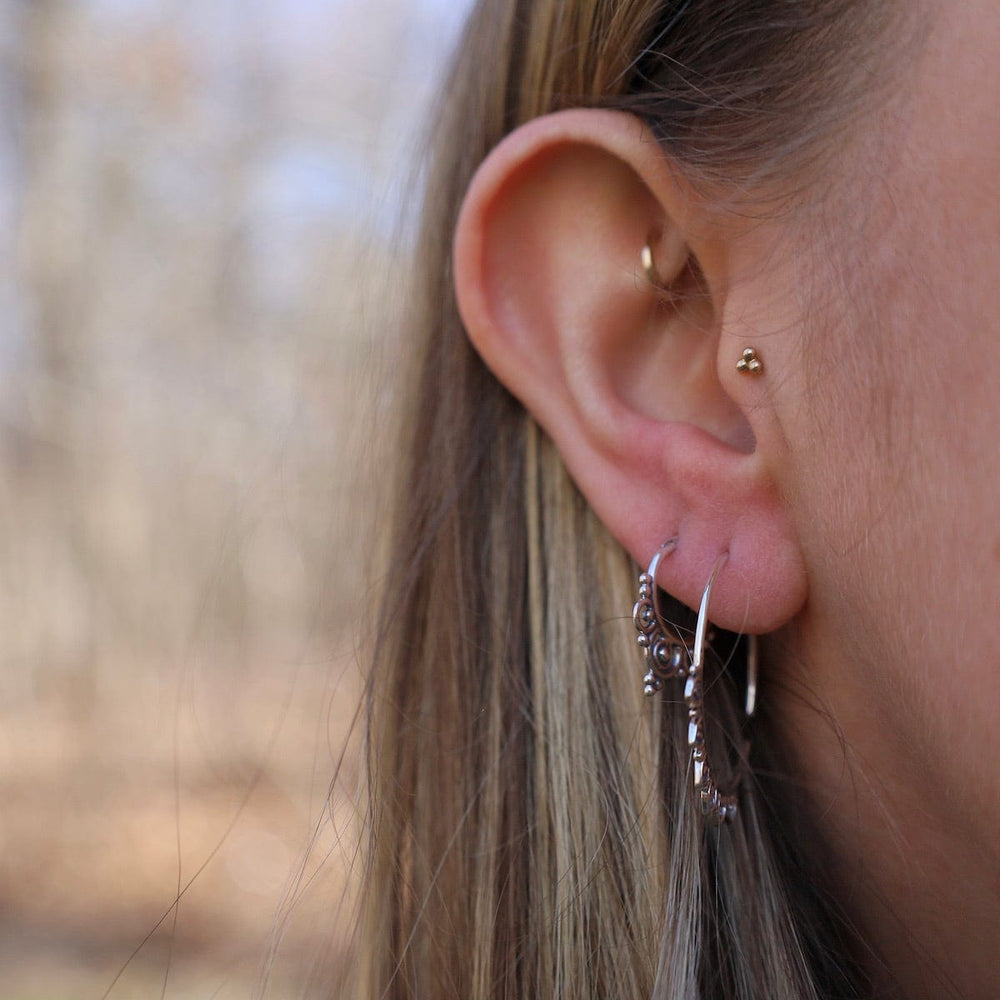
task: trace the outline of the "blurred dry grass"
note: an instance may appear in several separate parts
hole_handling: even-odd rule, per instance
[[[412,159],[408,122],[418,121],[460,6],[387,0],[212,0],[35,0],[0,5],[0,723],[0,998],[247,996],[275,925],[276,910],[314,834],[306,875],[329,856],[296,908],[273,971],[275,996],[291,995],[304,981],[313,950],[347,948],[337,907],[348,902],[355,764],[349,755],[327,808],[327,786],[347,736],[361,686],[356,641],[365,628],[365,554],[378,535],[369,458],[380,402],[369,394],[386,323],[369,278],[384,271],[399,207],[399,163]]]

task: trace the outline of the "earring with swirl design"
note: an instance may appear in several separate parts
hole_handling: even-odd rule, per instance
[[[728,557],[725,553],[717,559],[703,594],[697,620],[693,650],[689,651],[677,635],[671,636],[659,609],[656,577],[661,559],[676,549],[677,539],[670,539],[656,552],[646,572],[640,575],[638,599],[633,608],[633,619],[637,632],[637,643],[643,648],[647,667],[643,680],[645,695],[651,696],[661,689],[665,680],[680,679],[685,681],[684,694],[688,717],[688,744],[691,752],[693,785],[704,813],[711,823],[722,824],[735,818],[738,806],[736,793],[722,793],[717,784],[706,756],[704,716],[704,662],[709,626],[708,613],[712,589],[717,576]],[[749,636],[748,644],[746,715],[753,715],[756,696],[757,652],[756,636]]]
[[[645,696],[651,696],[661,689],[664,680],[683,679],[687,676],[689,658],[685,646],[676,635],[668,635],[659,609],[657,592],[656,575],[661,559],[676,548],[676,539],[670,539],[661,546],[654,555],[646,572],[639,576],[638,599],[633,608],[633,621],[637,631],[637,642],[644,650],[647,670],[643,678],[643,688]]]

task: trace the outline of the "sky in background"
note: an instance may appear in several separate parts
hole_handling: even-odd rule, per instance
[[[326,538],[352,529],[331,484],[350,492],[356,467],[349,431],[359,421],[353,400],[379,338],[391,327],[380,301],[404,220],[421,201],[414,184],[423,129],[467,5],[458,0],[0,0],[0,663],[0,693],[33,701],[51,677],[95,677],[132,656],[180,646],[196,624],[206,587],[232,607],[212,627],[232,640],[234,657],[265,618],[249,609],[259,583],[264,609],[276,580],[301,580],[289,635],[301,633],[315,590],[339,572]],[[275,519],[265,571],[241,569],[243,534],[230,534],[241,517],[249,534]],[[281,508],[290,489],[312,496],[291,514]],[[219,569],[231,537],[239,558]],[[382,287],[365,294],[372,274]]]
[[[63,133],[57,144],[69,160],[54,181],[67,201],[90,202],[111,154],[125,160],[141,207],[158,217],[215,212],[219,204],[219,178],[239,160],[238,193],[230,190],[228,210],[238,218],[247,250],[243,266],[257,272],[252,279],[266,301],[302,295],[301,284],[323,230],[351,228],[390,238],[406,206],[417,140],[442,69],[468,5],[462,0],[78,0],[65,5],[71,38],[56,38],[64,86],[50,127]],[[34,125],[25,106],[24,38],[27,4],[0,4],[0,230],[0,309],[0,367],[30,359],[33,307],[18,276],[24,203],[40,169],[27,146]]]
[[[272,150],[270,159],[263,164],[256,193],[264,209],[293,214],[314,211],[323,215],[352,214],[374,206],[391,216],[394,206],[379,205],[387,174],[370,168],[373,151],[404,158],[406,147],[415,137],[425,107],[468,5],[467,0],[407,0],[403,3],[380,0],[214,0],[210,3],[178,0],[85,0],[96,20],[115,32],[142,31],[165,22],[185,36],[203,88],[202,99],[253,118],[253,80],[247,80],[247,64],[263,79],[285,78],[276,87],[291,104],[326,103],[333,108],[343,101],[344,131],[310,130],[317,122],[289,117],[287,143]],[[361,120],[348,127],[345,122],[355,115]]]

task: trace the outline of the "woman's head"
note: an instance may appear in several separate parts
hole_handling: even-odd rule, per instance
[[[725,358],[777,325],[804,327],[828,305],[804,294],[810,286],[823,298],[832,278],[840,278],[863,219],[853,182],[878,171],[883,154],[872,124],[906,73],[903,58],[918,36],[915,13],[902,19],[894,5],[846,2],[683,2],[672,3],[482,3],[458,63],[463,85],[451,87],[452,149],[461,150],[444,175],[435,215],[452,228],[455,203],[464,199],[453,258],[465,329],[455,331],[461,352],[466,331],[491,368],[552,436],[591,505],[635,559],[645,560],[696,501],[683,497],[664,510],[664,481],[650,481],[652,454],[680,448],[683,454],[657,464],[675,488],[703,489],[702,506],[725,523],[688,526],[685,551],[672,565],[689,570],[670,592],[693,605],[717,551],[730,548],[729,581],[752,569],[764,601],[723,585],[715,613],[728,628],[767,632],[794,614],[806,583],[772,478],[754,460],[756,435],[764,433],[761,387],[739,384]],[[637,279],[640,247],[648,243],[672,291],[668,307]],[[659,436],[667,421],[704,430],[731,450],[698,449],[681,434]],[[505,55],[491,77],[483,41]],[[710,463],[725,458],[718,482],[705,475]],[[564,418],[590,415],[591,428]],[[737,536],[736,517],[753,529]],[[836,218],[820,209],[838,205]],[[809,336],[795,342],[807,352]]]
[[[758,759],[795,738],[794,778],[806,785],[801,819],[837,800],[830,843],[839,852],[855,836],[873,867],[905,877],[885,856],[886,803],[931,814],[954,757],[947,740],[965,711],[983,723],[992,701],[955,698],[939,713],[931,702],[938,666],[959,667],[948,632],[922,613],[927,589],[973,639],[977,661],[996,662],[989,591],[958,600],[962,558],[988,580],[998,557],[986,506],[998,491],[991,465],[965,469],[965,452],[990,446],[998,411],[975,371],[1000,372],[996,342],[980,343],[991,312],[999,199],[984,197],[1000,174],[982,158],[982,130],[993,118],[991,64],[965,61],[968,50],[1000,52],[998,17],[984,0],[958,8],[859,2],[491,3],[478,5],[448,90],[419,256],[426,267],[394,565],[411,567],[388,597],[392,609],[377,658],[382,735],[375,767],[377,859],[373,910],[380,936],[396,942],[375,979],[433,993],[451,976],[456,995],[647,995],[734,994],[804,996],[846,986],[832,907],[789,885],[788,863],[820,881],[805,834],[782,841],[798,818],[763,816],[752,795],[735,831],[705,843],[687,827],[682,745],[668,711],[646,742],[638,734],[638,666],[622,623],[631,601],[623,550],[642,565],[668,536],[679,540],[657,579],[687,606],[695,605],[720,552],[730,555],[713,592],[712,619],[732,631],[780,632],[764,668],[773,699],[757,737]],[[948,524],[954,480],[964,478],[962,514],[988,536],[985,550]],[[864,787],[848,808],[838,797],[843,737]],[[962,343],[961,353],[930,361],[943,326]],[[639,254],[649,244],[666,295],[645,280]],[[735,365],[748,346],[764,360],[763,375],[744,375]],[[950,585],[910,585],[936,561]],[[964,666],[966,691],[984,686],[981,668]],[[969,817],[976,794],[945,793]],[[891,780],[926,764],[924,783]],[[694,862],[707,849],[711,886]],[[722,676],[719,703],[736,693]]]
[[[727,3],[532,5],[514,21],[513,62],[523,85],[502,88],[506,133],[460,185],[463,209],[457,220],[453,264],[462,328],[488,366],[543,427],[593,511],[636,562],[645,563],[667,536],[682,539],[659,580],[683,604],[694,607],[718,554],[729,555],[714,598],[713,620],[734,632],[768,633],[792,620],[806,603],[810,573],[803,556],[801,506],[787,502],[796,484],[789,430],[824,434],[826,420],[807,426],[814,365],[835,382],[822,353],[835,335],[845,358],[868,341],[830,291],[845,280],[864,292],[871,206],[856,191],[891,165],[896,152],[885,144],[885,123],[901,120],[907,107],[911,56],[927,23],[888,4]],[[744,378],[736,363],[750,344],[770,356],[767,378]],[[657,282],[645,280],[639,259],[644,246],[656,260]],[[841,443],[824,439],[802,449],[806,458]]]

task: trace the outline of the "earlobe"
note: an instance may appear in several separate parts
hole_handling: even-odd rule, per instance
[[[774,629],[795,614],[805,598],[805,577],[796,539],[758,439],[760,399],[739,398],[718,374],[723,352],[731,350],[732,332],[725,329],[730,228],[720,226],[681,180],[643,124],[631,115],[590,109],[557,113],[530,123],[506,138],[480,167],[465,198],[456,233],[454,263],[458,303],[469,335],[484,360],[550,434],[582,492],[611,531],[643,566],[667,537],[678,536],[677,548],[659,575],[660,584],[690,606],[697,601],[719,553],[730,553],[713,596],[713,617],[721,627],[758,632]]]

